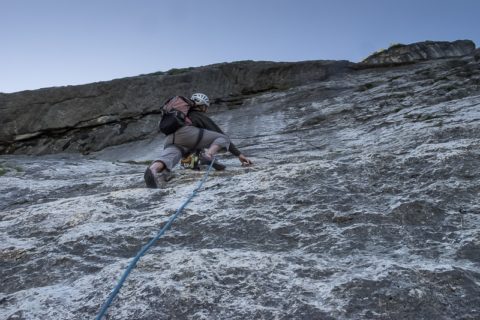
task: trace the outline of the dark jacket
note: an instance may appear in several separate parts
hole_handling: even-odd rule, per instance
[[[192,109],[188,114],[188,116],[191,120],[193,126],[220,133],[225,134],[216,123],[211,119],[203,112]],[[229,151],[234,155],[238,157],[241,153],[236,146],[232,143],[230,143],[228,151]]]

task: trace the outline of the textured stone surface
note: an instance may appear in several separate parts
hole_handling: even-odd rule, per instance
[[[208,92],[211,99],[221,106],[233,106],[240,103],[242,99],[256,93],[274,90],[282,90],[302,84],[325,79],[332,74],[342,73],[350,63],[345,61],[321,61],[286,63],[244,61],[213,65],[205,67],[174,70],[167,73],[161,73],[84,85],[28,91],[10,94],[0,94],[0,116],[2,123],[0,130],[0,153],[37,154],[64,152],[89,152],[103,149],[107,146],[116,145],[152,136],[159,120],[159,108],[165,99],[176,94],[189,95],[194,92]]]
[[[261,92],[282,91],[293,87],[327,79],[332,76],[348,73],[353,69],[396,63],[410,63],[415,61],[469,55],[474,55],[475,46],[472,41],[464,40],[452,42],[434,42],[430,41],[406,45],[397,45],[371,56],[356,66],[346,61],[311,61],[292,63],[259,62],[247,61],[220,64],[197,68],[175,69],[169,71],[99,83],[6,94],[0,94],[0,116],[2,123],[0,130],[0,154],[43,154],[63,152],[77,152],[88,153],[112,146],[151,137],[159,120],[159,105],[168,97],[175,94],[188,95],[195,91],[208,92],[218,108],[231,108],[241,104],[243,100]]]
[[[480,64],[473,56],[435,60],[390,68],[373,68],[334,74],[325,79],[298,86],[246,95],[234,105],[218,107],[212,116],[256,164],[250,168],[240,167],[237,159],[222,154],[221,160],[228,165],[226,172],[213,172],[198,196],[155,247],[139,262],[107,314],[112,319],[476,319],[480,318],[480,101]],[[145,166],[137,161],[152,159],[162,144],[161,136],[110,148],[85,156],[70,154],[43,156],[4,155],[0,157],[0,319],[92,319],[135,253],[156,234],[201,179],[203,173],[178,169],[175,177],[164,190],[144,189],[142,177]]]
[[[460,40],[452,42],[443,42],[427,41],[406,45],[400,44],[394,45],[387,49],[373,54],[361,62],[368,64],[381,64],[404,63],[426,60],[469,55],[475,50],[475,44],[469,40]]]

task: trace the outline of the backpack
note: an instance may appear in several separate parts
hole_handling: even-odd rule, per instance
[[[191,107],[192,107],[196,104],[191,100],[182,96],[175,96],[168,99],[164,104],[161,109],[162,113],[162,118],[159,124],[159,131],[167,135],[172,134],[180,128],[187,125],[191,125],[192,123],[188,116],[188,113]]]

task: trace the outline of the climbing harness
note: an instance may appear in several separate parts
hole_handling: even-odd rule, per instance
[[[140,259],[155,243],[166,231],[180,214],[187,205],[196,195],[198,191],[203,185],[207,178],[213,166],[215,160],[215,156],[206,172],[196,188],[192,192],[192,193],[183,204],[179,207],[175,213],[168,221],[162,229],[158,232],[156,236],[147,243],[137,254],[132,260],[115,287],[110,294],[107,300],[103,305],[101,309],[96,318],[96,320],[101,320],[105,314],[107,310],[120,290],[132,270],[133,270]]]
[[[194,153],[193,153],[182,159],[181,160],[181,166],[185,169],[200,170],[200,161],[198,152]]]

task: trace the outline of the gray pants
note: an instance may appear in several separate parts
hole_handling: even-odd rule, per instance
[[[178,164],[182,157],[182,151],[185,152],[194,148],[199,136],[201,129],[193,126],[184,126],[176,131],[176,132],[167,136],[165,142],[165,147],[160,154],[158,159],[155,161],[160,161],[164,163],[167,169],[171,170]],[[195,149],[200,149],[207,148],[213,144],[218,145],[228,150],[230,143],[229,137],[223,134],[213,131],[203,129],[203,136]]]

